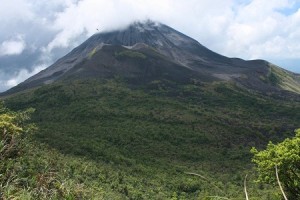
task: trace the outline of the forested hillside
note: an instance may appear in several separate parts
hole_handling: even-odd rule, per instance
[[[14,111],[35,108],[31,120],[38,128],[27,140],[21,155],[15,158],[11,164],[15,171],[10,182],[2,182],[6,197],[11,195],[31,198],[110,199],[216,199],[220,197],[244,199],[243,185],[244,177],[248,173],[248,191],[253,199],[281,199],[279,189],[262,184],[255,183],[257,176],[252,168],[250,148],[254,146],[260,150],[271,140],[275,143],[293,135],[293,131],[300,123],[300,103],[294,100],[278,99],[247,91],[229,83],[221,82],[210,84],[199,83],[180,85],[158,80],[139,88],[131,88],[123,81],[117,78],[109,81],[87,80],[68,81],[41,87],[31,91],[11,96],[5,99],[5,105]]]

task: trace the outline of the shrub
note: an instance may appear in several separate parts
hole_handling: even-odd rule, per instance
[[[278,168],[278,175],[281,182],[283,186],[283,190],[286,192],[289,199],[300,199],[300,128],[294,132],[296,132],[296,136],[290,139],[286,139],[282,142],[276,145],[271,142],[267,145],[267,149],[259,152],[256,148],[252,148],[252,153],[254,154],[253,161],[257,166],[257,170],[259,173],[259,180],[266,183],[277,184],[276,173],[275,168]]]

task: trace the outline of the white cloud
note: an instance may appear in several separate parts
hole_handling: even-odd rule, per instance
[[[242,57],[246,59],[255,58],[264,58],[268,59],[280,56],[284,58],[297,58],[300,56],[298,52],[299,46],[295,44],[300,40],[300,11],[286,14],[283,10],[292,10],[297,11],[299,4],[296,0],[275,0],[271,1],[259,0],[188,0],[184,1],[180,0],[73,0],[34,1],[24,0],[15,0],[13,4],[11,0],[2,0],[6,2],[0,9],[0,21],[12,21],[12,19],[22,21],[27,20],[32,21],[32,24],[39,24],[43,26],[45,30],[52,31],[51,36],[47,37],[46,43],[39,47],[47,49],[46,53],[50,54],[56,48],[72,48],[82,40],[82,36],[88,37],[95,33],[97,28],[103,31],[107,31],[123,27],[135,20],[142,20],[148,18],[163,22],[196,39],[204,45],[222,54],[234,57]],[[287,45],[278,47],[275,42],[280,40],[280,45]],[[39,37],[39,31],[30,37]],[[25,29],[23,35],[28,35]],[[263,49],[254,49],[258,47]]]
[[[285,15],[281,10],[293,8],[297,0],[276,0],[272,1],[258,0],[237,1],[233,0],[226,0],[222,1],[216,0],[190,0],[186,1],[176,0],[113,0],[109,1],[101,0],[83,0],[76,3],[70,4],[63,10],[57,14],[51,27],[59,32],[48,45],[48,50],[50,51],[57,47],[69,47],[73,45],[77,38],[84,33],[87,37],[95,33],[98,27],[103,31],[107,31],[123,27],[135,20],[142,20],[148,18],[163,22],[196,39],[209,48],[227,56],[238,57],[242,57],[246,59],[255,58],[271,58],[280,56],[286,58],[291,58],[300,57],[300,53],[294,53],[299,47],[295,43],[300,40],[300,12],[289,15]],[[279,44],[286,45],[278,47]],[[280,40],[280,44],[275,42]]]
[[[0,56],[15,55],[21,54],[24,50],[26,46],[24,39],[20,36],[19,36],[15,39],[13,39],[5,41],[0,44]]]
[[[41,71],[47,67],[46,65],[41,65],[39,66],[35,66],[33,71],[30,71],[26,69],[22,69],[17,73],[16,73],[14,77],[8,80],[4,81],[2,81],[2,84],[8,88],[15,86],[20,83],[24,81],[26,79],[36,74]]]
[[[124,27],[132,22],[136,20],[143,20],[148,18],[159,21],[182,28],[183,30],[188,29],[184,32],[195,32],[200,29],[202,23],[207,23],[207,19],[213,17],[215,22],[221,26],[227,23],[225,17],[221,16],[221,13],[231,14],[231,7],[226,5],[231,5],[232,4],[230,0],[225,0],[221,2],[217,0],[209,0],[200,1],[192,0],[188,1],[170,0],[160,1],[162,0],[114,0],[110,1],[98,0],[83,0],[76,4],[71,5],[63,11],[58,14],[53,24],[53,28],[56,28],[59,32],[54,39],[48,46],[48,49],[51,50],[56,47],[67,47],[72,43],[74,39],[82,34],[86,33],[87,36],[93,35],[98,27],[102,31],[108,31]],[[221,28],[214,26],[212,32],[215,32]],[[214,4],[214,8],[211,7],[210,4]]]
[[[32,19],[34,16],[30,6],[30,1],[22,0],[1,0],[0,13],[0,20],[3,24],[4,23],[9,26],[13,21],[25,21],[32,20]]]

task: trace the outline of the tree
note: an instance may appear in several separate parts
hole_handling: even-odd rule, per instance
[[[256,164],[259,175],[259,181],[276,185],[278,181],[276,177],[276,171],[278,171],[278,177],[288,198],[291,199],[300,199],[300,129],[295,131],[296,135],[292,139],[287,138],[282,142],[275,145],[271,141],[267,146],[266,150],[259,151],[255,148],[252,148],[251,152],[254,154],[252,161]]]

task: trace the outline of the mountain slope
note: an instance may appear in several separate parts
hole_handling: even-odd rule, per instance
[[[40,191],[33,190],[31,185],[37,185],[45,191],[63,191],[69,195],[71,199],[90,199],[94,198],[113,199],[207,199],[222,198],[243,199],[243,178],[249,173],[248,186],[250,196],[256,199],[280,199],[276,189],[253,182],[256,176],[252,169],[250,147],[262,148],[270,141],[277,142],[291,135],[294,129],[300,126],[300,99],[298,93],[299,76],[286,71],[261,60],[249,61],[221,56],[209,50],[194,40],[164,25],[147,22],[146,24],[136,23],[125,30],[95,35],[51,66],[18,86],[5,93],[3,99],[8,107],[13,110],[22,110],[29,107],[36,108],[31,120],[39,127],[37,134],[31,135],[25,156],[13,166],[22,176],[16,183],[18,189],[14,188],[15,193],[22,191],[28,191],[30,197]],[[72,197],[68,191],[68,185],[77,195]],[[201,176],[192,176],[193,172]]]
[[[8,91],[4,94],[9,94],[66,79],[67,77],[86,78],[95,78],[108,79],[115,76],[119,76],[133,82],[135,81],[130,78],[139,79],[144,79],[145,74],[140,71],[151,70],[157,71],[156,75],[163,73],[169,77],[156,77],[166,79],[171,78],[174,82],[175,78],[180,79],[178,71],[185,81],[197,80],[202,82],[223,81],[234,81],[240,85],[252,90],[265,93],[283,93],[282,96],[289,94],[283,91],[287,89],[294,92],[299,92],[300,85],[299,80],[293,75],[286,71],[284,77],[277,73],[282,69],[274,70],[270,70],[278,68],[263,60],[250,61],[234,58],[228,58],[213,52],[191,38],[165,25],[150,21],[143,23],[137,22],[132,24],[127,28],[123,30],[105,33],[100,33],[94,35],[67,55],[59,60],[51,66]],[[279,81],[282,79],[289,80],[288,86],[281,87],[277,83],[287,81]],[[273,77],[277,77],[278,81],[272,82]],[[84,70],[84,74],[79,72]],[[163,68],[162,71],[157,70]]]
[[[274,190],[268,191],[266,186],[260,186],[253,183],[255,175],[251,170],[251,154],[249,153],[251,146],[262,147],[270,140],[275,142],[289,136],[300,123],[300,102],[275,99],[252,93],[227,83],[201,84],[182,84],[171,87],[162,82],[155,81],[146,89],[129,87],[127,83],[117,78],[108,81],[94,80],[69,80],[48,85],[6,99],[6,103],[12,110],[21,110],[25,108],[32,107],[36,109],[32,119],[40,129],[31,139],[39,144],[44,144],[47,148],[43,147],[42,152],[48,149],[59,152],[58,158],[50,158],[61,163],[66,159],[68,163],[62,164],[67,171],[62,173],[60,167],[53,163],[49,168],[56,174],[61,174],[67,182],[80,182],[82,188],[88,188],[86,195],[91,194],[99,195],[99,188],[103,188],[103,193],[112,195],[107,199],[171,199],[174,195],[180,199],[203,199],[215,196],[243,199],[244,195],[241,184],[246,173],[250,174],[248,186],[251,197],[261,199],[275,199]],[[187,172],[201,174],[205,179],[186,174]],[[46,151],[44,157],[49,156]]]

